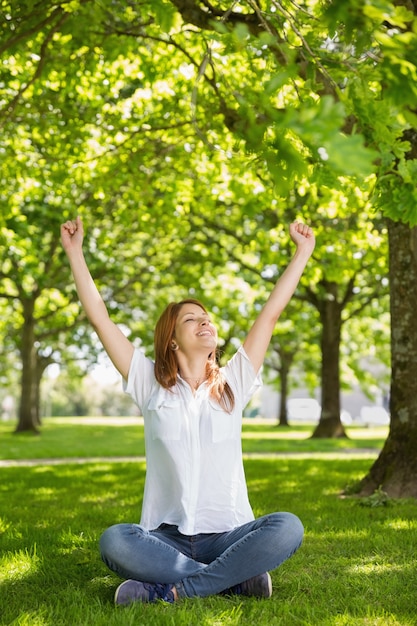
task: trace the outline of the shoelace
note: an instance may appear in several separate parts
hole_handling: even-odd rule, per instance
[[[148,583],[144,583],[144,588],[148,591],[149,595],[149,601],[152,602],[158,599],[168,602],[173,603],[174,601],[174,596],[172,590],[172,585],[168,584],[162,584],[154,583],[156,584]]]

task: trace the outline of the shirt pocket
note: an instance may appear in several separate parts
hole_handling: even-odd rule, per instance
[[[182,423],[179,398],[161,398],[155,397],[150,400],[148,407],[151,418],[151,434],[153,440],[172,441],[180,439]]]
[[[227,412],[216,402],[212,400],[209,400],[209,408],[212,437],[213,443],[218,443],[232,439],[233,439],[235,433],[234,430],[234,419],[233,415]]]

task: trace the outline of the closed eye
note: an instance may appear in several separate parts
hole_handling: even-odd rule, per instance
[[[186,323],[192,321],[192,322],[201,321],[199,322],[203,321],[206,323],[211,323],[211,319],[207,316],[207,317],[205,316],[201,318],[185,318],[182,323]]]

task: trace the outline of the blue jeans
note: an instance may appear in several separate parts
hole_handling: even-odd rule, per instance
[[[110,569],[124,578],[154,583],[174,583],[179,597],[202,597],[220,593],[255,576],[276,568],[287,559],[300,547],[303,536],[303,527],[301,521],[294,514],[283,512],[269,514],[247,523],[228,532],[187,536],[180,533],[176,526],[163,524],[157,529],[149,531],[136,524],[117,524],[107,529],[100,538],[100,548],[102,559]]]

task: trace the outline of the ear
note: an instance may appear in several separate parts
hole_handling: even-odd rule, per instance
[[[178,349],[178,343],[177,345],[175,341],[172,341],[170,346],[173,351],[179,350]]]

